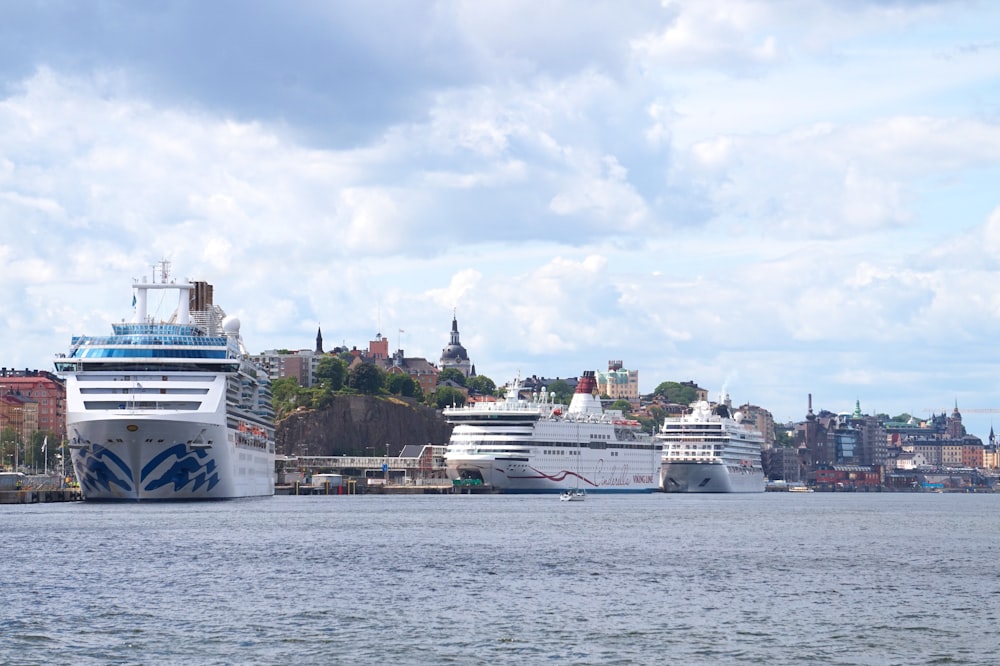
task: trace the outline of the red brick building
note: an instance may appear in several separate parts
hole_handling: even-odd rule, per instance
[[[65,413],[66,392],[64,380],[49,372],[34,370],[17,370],[0,368],[0,396],[10,396],[36,405],[26,411],[34,412],[37,408],[37,420],[31,423],[32,432],[36,430],[54,435],[61,442],[66,436]],[[0,409],[0,416],[4,427],[18,427],[22,429],[29,427],[24,417],[17,419],[18,405],[8,401]],[[21,434],[26,440],[30,438],[30,432]],[[25,410],[27,405],[21,404],[20,409]],[[22,411],[22,415],[28,412]]]
[[[836,488],[877,488],[881,483],[881,468],[873,466],[835,465],[817,468],[815,480],[817,486],[824,486]]]

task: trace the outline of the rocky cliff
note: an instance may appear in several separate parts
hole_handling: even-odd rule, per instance
[[[452,428],[435,409],[396,397],[358,396],[335,396],[332,403],[322,410],[305,410],[294,413],[278,423],[276,431],[276,452],[285,455],[383,455],[388,443],[390,456],[397,456],[404,445],[446,444]]]

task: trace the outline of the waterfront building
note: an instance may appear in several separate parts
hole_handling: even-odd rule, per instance
[[[836,439],[828,436],[830,423],[835,419],[835,415],[824,410],[818,415],[813,412],[812,395],[808,394],[807,413],[805,421],[798,425],[795,438],[796,446],[800,447],[803,454],[805,466],[809,469],[814,469],[836,463]]]
[[[762,464],[767,478],[773,480],[783,480],[787,482],[797,482],[803,479],[801,459],[797,450],[790,447],[773,447],[762,450]]]
[[[252,360],[265,369],[271,381],[288,377],[295,377],[300,387],[312,387],[315,382],[315,372],[319,363],[325,355],[314,350],[306,349],[292,351],[288,350],[276,350],[272,349],[256,355],[250,356]]]
[[[695,381],[686,381],[684,382],[680,382],[680,385],[686,387],[693,389],[695,392],[696,396],[694,401],[709,401],[709,390],[699,387]]]
[[[389,360],[389,340],[381,335],[381,333],[377,333],[374,340],[369,341],[368,356],[372,361],[378,363]]]
[[[846,465],[831,465],[818,468],[815,473],[815,482],[817,486],[841,489],[861,489],[878,487],[882,482],[882,475],[881,468],[874,466]]]
[[[834,458],[836,462],[844,464],[852,464],[857,463],[857,452],[859,448],[859,433],[847,422],[846,417],[838,417],[831,425],[827,433],[828,439],[832,440],[832,446],[835,452]]]
[[[556,381],[563,382],[567,385],[570,397],[575,390],[578,382],[578,377],[559,378],[561,377],[552,378],[540,377],[533,375],[521,380],[520,397],[529,399],[534,395],[540,394],[543,391],[550,391],[550,388]]]
[[[1000,455],[998,455],[998,447],[992,436],[992,428],[991,431],[991,443],[983,448],[983,462],[982,467],[990,469],[997,469],[1000,465]]]
[[[65,417],[65,405],[66,397],[65,382],[59,377],[47,371],[25,369],[19,370],[0,368],[0,395],[9,395],[18,396],[26,402],[20,408],[32,412],[33,416],[26,418],[14,418],[14,410],[19,408],[16,403],[8,403],[9,411],[0,412],[7,424],[17,422],[23,430],[26,423],[33,423],[24,441],[30,440],[30,433],[36,430],[52,434],[61,442],[66,436]]]
[[[31,464],[34,450],[33,434],[38,431],[38,403],[32,399],[18,394],[0,394],[0,433],[2,437],[0,444],[0,460],[2,460],[1,468],[17,471],[20,466]]]
[[[946,433],[949,438],[956,439],[965,435],[966,433],[965,429],[962,423],[962,417],[958,409],[957,401],[951,415],[947,418]]]
[[[971,435],[967,435],[958,439],[942,438],[912,440],[906,443],[903,450],[912,449],[913,453],[921,455],[928,465],[934,467],[982,467],[984,462],[983,445],[979,438]]]
[[[398,349],[388,362],[382,361],[376,363],[389,374],[407,374],[416,381],[424,395],[428,396],[434,392],[437,386],[437,380],[439,372],[438,368],[424,358],[420,357],[406,357],[402,349]]]
[[[774,447],[776,438],[775,427],[773,416],[770,411],[762,407],[746,403],[738,408],[744,415],[748,419],[752,421],[756,430],[760,432],[764,438],[762,444],[762,450],[766,450]]]
[[[634,405],[638,405],[639,399],[639,382],[637,370],[624,370],[622,360],[610,360],[607,372],[597,372],[595,375],[598,393],[613,400],[626,400]]]
[[[862,415],[858,401],[855,412],[850,420],[851,426],[857,434],[857,448],[855,458],[858,464],[871,466],[884,467],[887,463],[888,456],[886,431],[879,418],[871,415]]]
[[[807,466],[812,469],[834,465],[860,465],[882,468],[888,464],[888,435],[879,417],[863,414],[858,400],[853,413],[836,414],[823,410],[818,414],[813,414],[811,394],[806,421],[798,426],[796,442],[804,446],[807,453]]]

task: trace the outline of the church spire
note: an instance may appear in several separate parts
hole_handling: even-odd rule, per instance
[[[460,339],[457,321],[457,307],[453,311],[453,318],[451,330],[450,335],[450,345],[460,346]]]
[[[318,325],[316,340],[316,345],[315,352],[318,354],[323,354],[323,341],[321,331],[321,329]]]
[[[470,370],[471,366],[466,349],[461,345],[457,319],[457,307],[453,312],[453,319],[450,334],[449,344],[443,349],[440,361],[440,365],[441,369],[454,368],[459,369],[467,378],[470,374]]]

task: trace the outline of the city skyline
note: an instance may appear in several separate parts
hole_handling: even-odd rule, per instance
[[[779,423],[804,417],[808,393],[820,408],[926,416],[958,405],[968,430],[985,440],[1000,399],[1000,369],[992,343],[1000,331],[1000,298],[993,287],[1000,264],[1000,46],[994,34],[1000,8],[984,2],[804,2],[796,4],[721,2],[464,3],[339,5],[60,3],[7,3],[0,12],[0,304],[7,320],[0,341],[10,366],[45,370],[76,334],[107,334],[111,322],[132,316],[130,284],[166,257],[176,276],[213,283],[216,303],[241,319],[248,349],[309,348],[320,325],[328,345],[365,344],[378,332],[407,353],[437,362],[455,312],[476,370],[502,384],[520,373],[571,377],[617,358],[638,371],[642,393],[664,380],[696,381],[714,396],[725,387],[738,400],[765,406]]]

